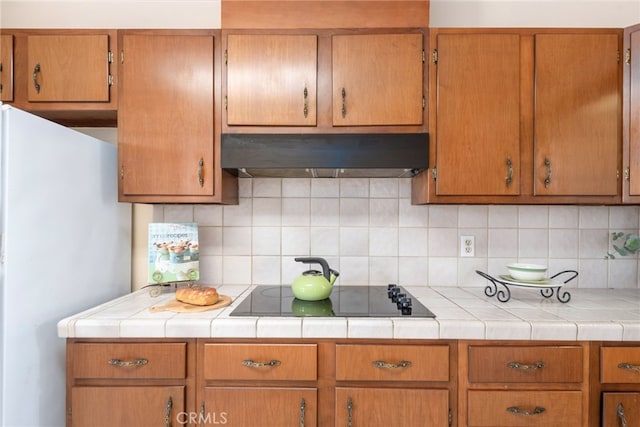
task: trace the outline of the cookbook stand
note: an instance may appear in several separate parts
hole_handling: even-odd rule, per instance
[[[555,294],[559,302],[566,303],[570,301],[571,297],[569,292],[561,289],[563,285],[569,282],[578,276],[578,272],[574,270],[568,270],[562,271],[550,277],[545,283],[537,282],[519,282],[511,280],[507,280],[502,276],[498,279],[476,269],[476,273],[492,282],[486,286],[484,290],[485,295],[491,297],[495,296],[501,302],[506,302],[510,300],[511,296],[510,286],[526,287],[539,289],[541,295],[545,298],[550,298]],[[571,275],[564,282],[557,278],[562,275]]]

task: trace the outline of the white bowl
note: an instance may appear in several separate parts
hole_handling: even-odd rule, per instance
[[[520,263],[514,263],[507,265],[511,277],[517,280],[536,281],[545,279],[547,270],[547,267],[543,265]]]

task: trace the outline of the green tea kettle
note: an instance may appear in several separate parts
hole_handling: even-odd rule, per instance
[[[320,264],[322,268],[322,272],[315,270],[307,270],[301,275],[295,278],[292,284],[292,290],[295,297],[301,300],[310,301],[316,301],[325,299],[329,297],[332,291],[333,285],[340,273],[330,268],[326,260],[322,258],[310,257],[312,258],[300,257],[295,259],[296,262],[300,262],[308,264]]]

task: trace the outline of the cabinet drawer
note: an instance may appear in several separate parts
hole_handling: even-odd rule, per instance
[[[582,393],[578,391],[470,391],[468,395],[468,426],[489,426],[493,427],[504,426],[512,427],[523,426],[531,427],[536,426],[582,426]]]
[[[204,379],[244,380],[317,380],[317,344],[224,344],[204,344]]]
[[[640,393],[636,392],[608,392],[603,394],[602,421],[602,427],[635,426],[640,425]]]
[[[174,379],[186,377],[186,365],[187,343],[134,343],[130,344],[116,343],[83,343],[73,345],[73,377],[78,378],[108,378],[113,379],[146,378],[159,378]]]
[[[601,383],[640,383],[640,347],[601,347]]]
[[[549,383],[553,382],[574,383],[583,382],[583,348],[578,346],[469,346],[469,382],[474,383],[484,382],[529,383]]]
[[[449,345],[336,345],[336,377],[337,381],[344,380],[399,381],[449,381]]]

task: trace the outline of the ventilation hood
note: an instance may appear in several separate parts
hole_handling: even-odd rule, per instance
[[[410,177],[429,167],[429,138],[427,133],[385,133],[383,134],[223,134],[221,144],[221,167],[232,171],[243,177]]]

